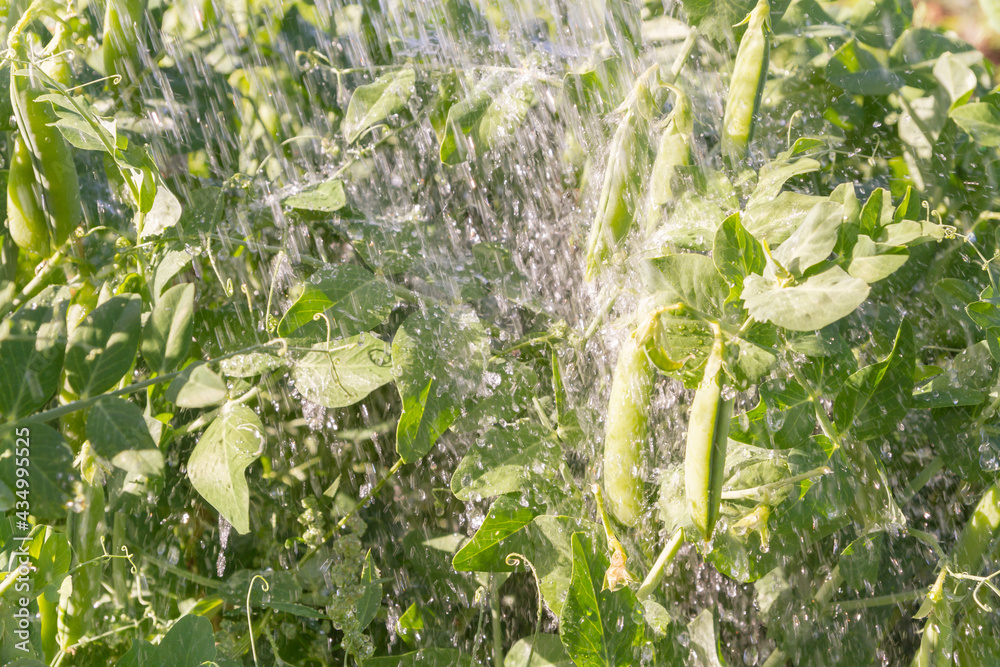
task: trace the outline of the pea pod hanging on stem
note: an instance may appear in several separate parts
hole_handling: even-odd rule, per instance
[[[718,323],[711,323],[715,339],[706,364],[703,378],[691,406],[685,458],[685,486],[692,522],[706,540],[710,538],[719,514],[729,428],[733,400],[724,398],[722,388],[724,344]]]
[[[623,115],[612,139],[597,211],[589,234],[586,270],[587,279],[593,279],[610,259],[617,247],[633,227],[648,167],[650,132],[649,118],[655,105],[653,98],[654,89],[659,86],[658,65],[654,65],[639,77],[630,93],[618,109]]]
[[[753,132],[754,117],[759,109],[763,89],[767,74],[769,58],[770,6],[769,0],[758,0],[757,4],[745,20],[747,28],[741,40],[735,62],[724,114],[721,144],[723,156],[731,168],[736,169],[747,155]]]
[[[690,166],[692,162],[691,147],[691,138],[693,130],[693,118],[690,100],[683,90],[671,84],[663,83],[664,87],[675,94],[674,108],[663,122],[663,131],[659,139],[650,179],[648,199],[648,210],[645,216],[644,231],[647,235],[652,232],[660,216],[660,209],[674,199],[673,180],[678,168]]]

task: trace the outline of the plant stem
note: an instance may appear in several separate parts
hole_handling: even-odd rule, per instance
[[[404,464],[403,459],[398,459],[389,470],[385,476],[376,483],[374,487],[362,498],[358,502],[347,514],[338,521],[337,528],[342,529],[346,524],[350,517],[376,495],[382,488],[401,468]]]
[[[0,308],[0,318],[4,317],[11,312],[15,310],[28,300],[32,298],[37,294],[47,278],[56,267],[63,254],[63,248],[60,248],[49,258],[43,261],[41,269],[35,275],[22,289],[12,301]]]
[[[652,596],[653,592],[659,587],[666,567],[673,561],[684,541],[683,528],[678,528],[663,549],[639,588],[636,595],[640,602]]]
[[[905,602],[909,602],[921,599],[927,594],[929,587],[925,587],[917,590],[889,594],[856,600],[836,601],[830,604],[835,604],[845,611],[851,611],[855,610],[881,606],[886,606]]]
[[[902,504],[906,504],[939,472],[944,468],[944,461],[940,456],[936,456],[928,462],[915,478],[910,481],[901,498]]]
[[[504,667],[503,643],[499,589],[499,585],[496,584],[496,575],[491,575],[490,584],[491,625],[493,642],[494,662],[495,667]]]
[[[177,377],[184,373],[187,369],[159,376],[126,386],[118,390],[78,400],[10,422],[0,427],[0,432],[19,426],[34,423],[44,423],[55,419],[90,407],[101,400],[132,394],[151,386],[161,384]],[[209,364],[218,362],[257,350],[275,346],[274,341],[256,345],[209,360],[203,363]]]

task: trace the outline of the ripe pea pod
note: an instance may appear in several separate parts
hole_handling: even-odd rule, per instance
[[[703,378],[691,406],[685,458],[685,486],[692,522],[706,540],[710,538],[719,515],[730,420],[733,401],[722,396],[722,367],[724,348],[721,331],[718,324],[712,323],[715,339],[706,364]]]
[[[646,354],[644,341],[638,341],[634,333],[626,339],[619,352],[613,379],[606,420],[603,465],[604,489],[609,511],[621,523],[631,527],[637,524],[643,512],[645,460],[643,454],[649,428],[649,411],[655,371]]]
[[[48,92],[42,84],[42,76],[32,66],[27,67],[28,76],[15,76],[13,65],[11,70],[10,89],[14,114],[18,127],[18,135],[14,140],[8,177],[7,198],[8,229],[18,247],[48,257],[63,244],[82,219],[79,184],[72,150],[58,129],[50,124],[57,120],[49,103],[38,101],[38,97]],[[47,59],[41,72],[64,84],[70,73],[63,56],[54,54]],[[13,42],[14,50],[20,60],[27,60],[26,48]],[[61,35],[52,40],[58,45]]]
[[[633,227],[647,170],[650,135],[649,117],[655,105],[652,99],[654,84],[658,85],[658,66],[654,65],[638,78],[630,94],[619,108],[624,114],[611,142],[598,208],[589,234],[586,273],[587,279],[593,279],[610,258],[616,248]]]
[[[745,21],[747,28],[741,40],[735,62],[724,114],[721,144],[723,156],[733,169],[746,158],[753,129],[753,119],[758,110],[767,73],[769,56],[770,10],[769,0],[759,0]]]
[[[136,81],[136,76],[141,70],[142,64],[139,55],[140,30],[145,8],[143,0],[108,0],[106,7],[102,48],[103,61],[106,75],[120,77],[119,82],[111,81],[110,85],[115,89],[124,90]]]
[[[650,233],[658,220],[661,208],[672,201],[674,197],[672,181],[678,168],[692,165],[691,144],[691,137],[693,130],[693,119],[690,100],[683,90],[673,85],[664,83],[663,86],[673,92],[675,96],[674,107],[664,122],[664,128],[659,140],[649,185],[649,208],[644,226],[646,233]]]

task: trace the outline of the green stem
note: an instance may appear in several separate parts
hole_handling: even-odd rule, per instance
[[[374,487],[362,498],[358,502],[347,514],[338,521],[337,528],[342,529],[353,515],[379,492],[382,488],[401,468],[404,464],[403,459],[398,459],[389,470],[385,476],[376,483]]]
[[[929,461],[913,480],[910,481],[907,488],[901,498],[901,503],[905,505],[925,486],[929,483],[934,476],[944,468],[944,461],[940,456],[936,456]]]
[[[721,497],[724,500],[730,500],[753,499],[763,496],[772,491],[796,484],[800,482],[832,473],[832,469],[826,466],[820,466],[804,473],[799,474],[783,480],[754,487],[743,489],[723,491]]]
[[[79,400],[28,416],[6,424],[0,427],[0,432],[23,425],[35,423],[44,423],[55,419],[90,407],[103,399],[129,395],[151,386],[167,382],[183,374],[186,370],[183,370],[155,377],[129,385],[118,390]],[[257,350],[275,346],[274,341],[256,345],[209,360],[204,363],[216,363],[230,358]]]
[[[658,588],[664,575],[665,569],[675,558],[684,541],[683,529],[679,527],[665,546],[637,591],[637,597],[640,602],[652,596],[653,592]]]
[[[836,601],[832,603],[838,606],[845,611],[851,611],[881,606],[886,606],[893,605],[905,602],[910,602],[921,599],[927,594],[929,587],[925,587],[917,590],[889,594],[856,600]]]
[[[14,299],[0,308],[0,318],[4,317],[11,312],[15,310],[28,300],[37,295],[63,255],[64,247],[60,248],[49,258],[42,263],[41,269],[35,275],[22,289]]]
[[[504,663],[503,644],[499,590],[499,586],[496,583],[496,575],[491,575],[490,584],[490,593],[491,625],[493,642],[494,664],[495,667],[503,667]]]

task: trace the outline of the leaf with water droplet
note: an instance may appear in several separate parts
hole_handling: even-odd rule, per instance
[[[338,408],[352,405],[363,399],[376,389],[392,381],[392,369],[390,357],[390,345],[371,333],[364,333],[349,338],[313,345],[312,352],[307,353],[292,364],[292,376],[297,390],[308,400],[330,408]]]
[[[188,459],[187,474],[194,488],[207,501],[241,534],[249,532],[249,492],[244,470],[264,453],[265,436],[259,417],[249,408],[236,404],[227,404],[201,437]]]

